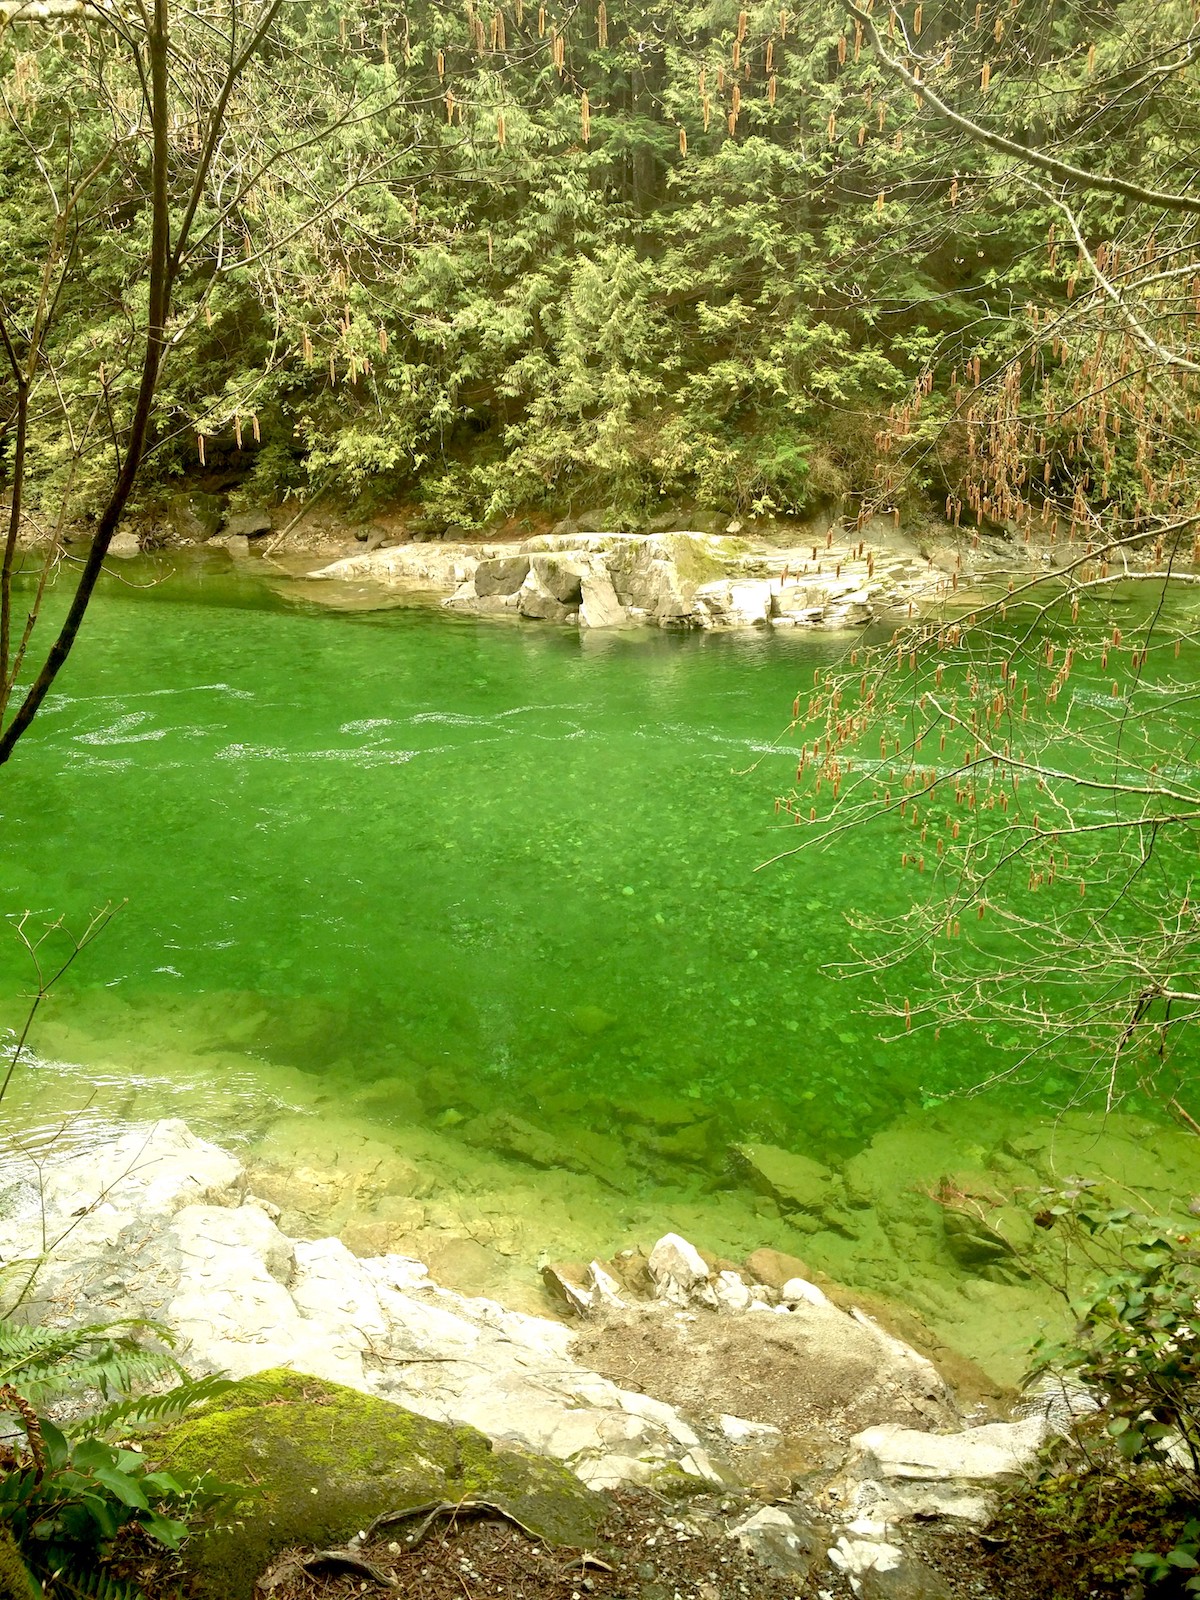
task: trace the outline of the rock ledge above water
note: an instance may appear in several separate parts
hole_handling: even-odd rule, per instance
[[[369,581],[388,587],[443,595],[442,604],[454,612],[480,616],[510,616],[601,630],[643,625],[715,631],[805,627],[828,628],[861,627],[948,586],[948,572],[912,554],[869,543],[854,532],[831,532],[816,544],[785,549],[757,548],[738,538],[682,531],[647,535],[615,533],[541,535],[519,544],[400,544],[348,557],[309,573],[310,579]]]

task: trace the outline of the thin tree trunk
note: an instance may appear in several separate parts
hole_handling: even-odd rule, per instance
[[[0,764],[5,763],[40,707],[71,650],[102,569],[104,559],[134,485],[145,452],[154,398],[165,344],[165,331],[172,286],[169,225],[168,55],[169,51],[168,0],[154,0],[153,23],[147,34],[152,135],[152,220],[147,337],[138,394],[121,468],[100,520],[65,619],[40,669],[8,727],[0,733]],[[6,549],[15,539],[14,525],[11,521]]]
[[[22,374],[14,368],[17,385],[17,413],[9,522],[0,569],[0,723],[6,710],[12,687],[10,676],[11,650],[11,596],[17,541],[21,517],[28,420],[28,386]]]

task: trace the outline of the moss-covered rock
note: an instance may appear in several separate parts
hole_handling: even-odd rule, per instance
[[[278,1369],[240,1381],[211,1405],[146,1444],[165,1467],[252,1486],[252,1493],[226,1522],[193,1541],[186,1554],[201,1600],[252,1600],[255,1582],[279,1551],[290,1546],[339,1544],[382,1512],[414,1507],[428,1501],[481,1498],[498,1504],[549,1543],[584,1546],[592,1542],[606,1502],[557,1463],[517,1451],[496,1452],[481,1432],[431,1421],[390,1402],[317,1379]]]

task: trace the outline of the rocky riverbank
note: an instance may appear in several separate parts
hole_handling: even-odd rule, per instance
[[[991,1488],[1029,1463],[1048,1429],[1044,1416],[1007,1422],[964,1411],[936,1367],[856,1307],[841,1309],[781,1256],[752,1273],[706,1258],[677,1234],[662,1237],[645,1258],[592,1264],[581,1277],[552,1269],[547,1273],[575,1314],[573,1326],[439,1288],[419,1261],[393,1254],[360,1260],[338,1239],[299,1240],[280,1231],[276,1207],[255,1195],[240,1161],[173,1120],[127,1131],[98,1148],[26,1168],[9,1161],[0,1217],[0,1251],[9,1298],[28,1279],[20,1316],[63,1324],[149,1316],[172,1328],[188,1368],[249,1378],[278,1367],[309,1375],[449,1427],[476,1429],[499,1448],[560,1462],[587,1488],[687,1485],[725,1497],[712,1536],[737,1540],[776,1568],[798,1575],[840,1574],[863,1596],[944,1592],[906,1549],[905,1526],[915,1518],[979,1519]]]
[[[709,631],[799,628],[844,629],[911,614],[917,606],[956,590],[963,567],[962,554],[946,545],[925,557],[889,524],[861,529],[832,522],[806,544],[769,545],[760,539],[682,531],[646,535],[561,533],[540,535],[515,544],[394,543],[338,560],[306,574],[311,580],[379,585],[395,591],[438,596],[449,611],[476,616],[520,618],[590,629],[616,629],[639,625]],[[1000,559],[990,550],[967,561],[972,573],[982,578]]]

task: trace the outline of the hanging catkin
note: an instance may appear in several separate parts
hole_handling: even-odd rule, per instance
[[[597,28],[598,42],[601,48],[606,48],[608,44],[608,22],[606,6],[604,0],[600,0],[597,11]]]
[[[581,135],[584,143],[590,142],[590,107],[588,94],[586,90],[582,94],[580,103]]]
[[[500,148],[504,148],[506,141],[506,125],[503,109],[497,112],[496,124],[497,132],[497,142]]]
[[[681,125],[679,129],[679,148],[681,156],[686,156],[687,152],[687,138],[686,129]]]
[[[767,97],[769,105],[773,107],[776,103],[777,91],[777,78],[775,74],[772,74],[768,81]]]

